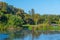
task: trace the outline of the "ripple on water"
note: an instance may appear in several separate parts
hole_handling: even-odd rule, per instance
[[[39,38],[39,40],[60,40],[60,34],[41,34]]]
[[[0,40],[4,40],[4,39],[8,38],[8,35],[6,34],[0,34]]]

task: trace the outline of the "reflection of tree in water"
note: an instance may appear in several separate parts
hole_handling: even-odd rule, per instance
[[[41,32],[38,32],[36,31],[34,32],[34,34],[32,35],[31,31],[25,31],[24,29],[23,31],[18,31],[18,32],[11,32],[7,34],[9,35],[9,38],[6,38],[5,40],[14,40],[14,39],[25,40],[24,38],[25,38],[29,36],[30,39],[31,37],[34,36],[34,38],[38,38],[40,36]],[[32,35],[32,36],[31,35]]]
[[[10,37],[5,40],[9,40],[18,39],[25,40],[23,39],[29,35],[31,34],[27,31],[20,31],[22,32],[19,31],[17,32],[13,32],[8,34],[9,36]]]
[[[34,32],[34,37],[37,37],[35,38],[40,37],[38,36],[42,33],[40,32]]]

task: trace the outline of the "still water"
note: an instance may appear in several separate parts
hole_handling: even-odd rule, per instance
[[[0,33],[0,40],[60,40],[60,33],[46,33],[48,34],[39,32],[34,32],[33,36],[32,33],[29,31],[21,31],[23,32],[19,31],[17,32],[12,32],[4,33]]]

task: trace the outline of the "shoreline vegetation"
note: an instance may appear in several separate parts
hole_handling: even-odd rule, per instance
[[[23,9],[17,8],[12,6],[12,5],[8,5],[7,3],[4,2],[0,2],[0,31],[19,31],[19,30],[23,30],[24,29],[24,30],[32,30],[32,27],[34,27],[34,31],[40,30],[39,31],[54,31],[55,30],[55,31],[60,31],[60,15],[47,15],[47,14],[41,15],[39,13],[35,13],[34,9],[31,9],[31,10],[30,9],[28,13],[25,12],[25,13]],[[36,25],[34,26],[34,25]],[[35,27],[36,26],[36,27]]]

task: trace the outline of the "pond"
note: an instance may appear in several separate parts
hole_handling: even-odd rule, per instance
[[[31,33],[31,31],[20,31],[16,32],[12,32],[4,33],[0,33],[0,40],[60,40],[60,33],[55,33],[57,32],[51,33],[46,33],[38,32],[34,32],[34,34]]]

